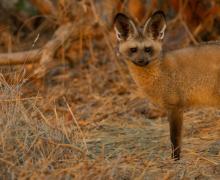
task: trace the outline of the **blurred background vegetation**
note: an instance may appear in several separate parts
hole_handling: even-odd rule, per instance
[[[0,4],[0,31],[4,32],[2,36],[4,42],[4,33],[11,35],[12,41],[14,36],[28,37],[29,32],[33,34],[38,27],[37,33],[39,33],[39,29],[43,30],[46,28],[45,21],[50,21],[49,23],[56,26],[64,23],[68,21],[76,21],[76,19],[87,19],[90,23],[91,26],[95,24],[98,18],[102,19],[102,23],[106,25],[110,30],[112,26],[112,19],[115,14],[120,11],[124,12],[134,17],[138,21],[143,22],[151,13],[157,9],[161,9],[165,11],[169,23],[168,36],[169,42],[168,49],[173,49],[181,47],[191,43],[195,44],[200,41],[217,40],[220,33],[220,19],[219,10],[220,2],[217,0],[196,0],[192,1],[186,0],[119,0],[112,1],[108,0],[100,1],[102,0],[93,0],[91,5],[91,0],[45,0],[41,1],[37,0],[2,0]],[[0,51],[4,51],[5,49],[1,47]],[[27,39],[28,42],[31,39]],[[15,50],[17,49],[15,45]]]

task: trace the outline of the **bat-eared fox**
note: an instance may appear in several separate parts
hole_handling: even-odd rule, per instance
[[[162,50],[163,41],[167,24],[166,23],[165,14],[161,11],[157,11],[150,16],[141,27],[131,18],[119,12],[115,17],[114,22],[114,27],[118,41],[118,50],[120,54],[126,61],[130,72],[134,80],[145,96],[148,99],[162,108],[167,112],[170,129],[170,137],[172,148],[172,157],[176,160],[180,159],[182,126],[183,122],[183,110],[190,107],[203,107],[205,106],[220,107],[220,44],[216,43],[212,43],[202,44],[181,49],[165,52]]]

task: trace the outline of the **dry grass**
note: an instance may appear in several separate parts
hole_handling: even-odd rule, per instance
[[[218,179],[220,174],[219,165],[219,134],[220,130],[219,112],[214,110],[194,110],[185,114],[185,125],[183,155],[181,161],[175,162],[170,159],[170,147],[168,125],[165,118],[160,118],[152,120],[147,118],[148,114],[142,109],[149,107],[149,103],[135,95],[135,87],[132,83],[128,86],[124,86],[116,70],[113,74],[114,64],[110,61],[99,67],[99,71],[93,68],[86,68],[82,65],[70,70],[80,73],[65,80],[57,80],[49,85],[35,83],[19,84],[10,85],[2,76],[1,83],[1,152],[0,156],[1,176],[6,179],[20,178],[51,179],[73,178],[78,179],[161,179],[179,178]]]
[[[44,79],[37,80],[32,78],[32,73],[36,66],[2,67],[0,78],[0,179],[133,179],[138,180],[147,179],[220,179],[220,112],[214,109],[204,109],[200,110],[194,109],[185,113],[183,147],[182,160],[174,162],[170,157],[170,147],[168,125],[165,118],[149,119],[151,108],[148,101],[140,97],[132,80],[123,62],[115,61],[114,51],[111,44],[113,37],[112,33],[101,32],[99,37],[92,35],[88,38],[83,35],[72,43],[74,44],[66,54],[58,53],[56,63],[47,74]],[[66,63],[65,59],[69,58],[70,64]]]

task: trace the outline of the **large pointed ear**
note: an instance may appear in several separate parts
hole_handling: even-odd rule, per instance
[[[126,40],[127,40],[129,36],[130,37],[134,36],[137,32],[137,30],[135,24],[130,18],[125,15],[121,13],[119,13],[115,16],[114,21],[114,28],[116,32],[116,35],[119,41]]]
[[[156,11],[146,22],[144,26],[143,33],[146,36],[150,37],[155,40],[162,40],[164,38],[164,34],[166,29],[166,22],[165,15],[163,11]]]

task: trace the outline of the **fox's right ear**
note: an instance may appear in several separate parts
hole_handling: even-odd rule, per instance
[[[114,27],[116,34],[117,38],[119,41],[126,40],[127,40],[129,36],[130,37],[137,33],[137,30],[134,23],[130,18],[125,15],[121,13],[119,13],[115,16],[114,21]]]

